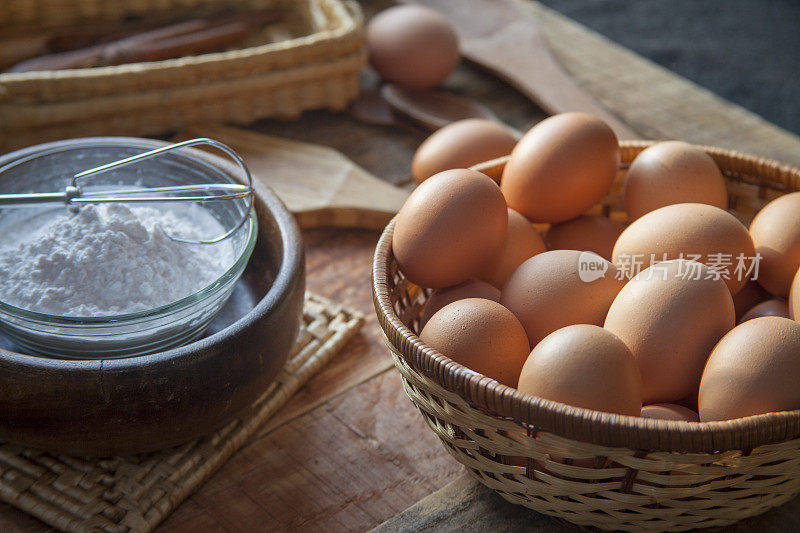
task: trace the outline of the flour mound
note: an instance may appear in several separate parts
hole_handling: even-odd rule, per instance
[[[168,235],[195,238],[209,234],[209,224],[220,224],[209,215],[205,218],[183,217],[171,211],[151,207],[129,206],[120,203],[83,206],[78,213],[60,215],[43,227],[35,230],[0,255],[0,299],[9,304],[32,311],[63,316],[103,316],[144,311],[177,301],[205,287],[225,272],[234,262],[232,247],[226,242],[213,245],[180,243],[170,239]]]

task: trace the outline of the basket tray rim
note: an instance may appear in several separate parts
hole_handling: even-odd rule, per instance
[[[397,317],[390,299],[389,267],[393,258],[391,243],[396,217],[382,231],[374,256],[372,276],[373,299],[378,320],[389,344],[421,376],[460,396],[475,408],[497,418],[515,421],[523,427],[531,426],[567,438],[606,446],[642,450],[688,453],[708,453],[735,450],[750,450],[762,445],[780,442],[800,437],[800,410],[768,413],[733,420],[699,423],[648,419],[584,409],[526,394],[473,371],[427,346]],[[777,186],[789,190],[800,190],[800,169],[777,161],[745,153],[708,146],[695,145],[711,155],[724,171],[733,172],[729,167],[734,163]],[[657,141],[620,141],[624,162],[630,162],[636,154]],[[480,171],[499,171],[508,160],[507,156],[470,167]]]
[[[49,70],[14,73],[0,72],[0,81],[8,91],[13,91],[18,83],[22,90],[28,90],[31,83],[47,83],[54,79],[61,80],[82,80],[107,79],[122,75],[143,77],[153,72],[179,71],[188,68],[216,68],[221,64],[245,61],[259,58],[276,57],[286,54],[297,54],[302,50],[311,50],[324,46],[330,47],[326,51],[328,57],[319,61],[310,60],[311,55],[304,59],[304,63],[313,64],[352,54],[358,51],[362,45],[361,32],[362,16],[358,8],[347,0],[319,0],[327,5],[330,10],[334,11],[336,16],[327,18],[332,27],[322,29],[281,41],[221,51],[161,60],[88,68],[80,68],[54,71]],[[278,66],[274,70],[281,70]]]

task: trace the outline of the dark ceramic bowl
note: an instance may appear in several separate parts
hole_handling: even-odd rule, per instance
[[[95,456],[122,455],[158,450],[183,443],[224,425],[254,402],[278,374],[293,346],[301,321],[305,287],[304,258],[300,232],[291,214],[270,189],[256,185],[255,205],[259,235],[249,263],[227,303],[210,327],[206,336],[190,344],[154,354],[119,359],[63,360],[17,353],[5,338],[0,343],[0,370],[0,439],[53,452]],[[221,158],[198,152],[207,162],[234,172],[233,167]],[[55,143],[84,143],[92,139],[79,139]],[[0,166],[12,156],[17,153],[0,158]]]

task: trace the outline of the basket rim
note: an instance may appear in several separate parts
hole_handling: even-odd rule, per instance
[[[102,79],[123,74],[143,76],[151,72],[177,70],[193,67],[211,66],[232,61],[243,61],[253,58],[275,56],[286,53],[294,53],[299,50],[308,49],[321,45],[338,45],[337,56],[345,56],[357,50],[361,46],[360,31],[362,23],[362,16],[359,8],[349,0],[320,0],[328,5],[335,13],[336,17],[328,18],[333,26],[286,40],[224,51],[146,62],[141,62],[98,67],[61,70],[49,70],[14,73],[0,73],[0,83],[7,85],[56,79]]]
[[[610,447],[623,447],[628,449],[688,453],[707,453],[740,450],[748,451],[758,446],[784,441],[800,437],[800,410],[769,413],[731,420],[699,423],[648,419],[584,409],[526,394],[473,371],[424,344],[419,337],[401,322],[392,305],[388,286],[390,262],[393,258],[391,244],[396,216],[382,232],[374,254],[372,274],[373,301],[378,319],[387,341],[412,368],[445,389],[459,395],[473,406],[495,416],[513,420],[525,427],[546,431],[563,437]],[[791,178],[791,189],[800,189],[800,169],[777,161],[736,151],[707,146],[694,145],[713,156],[719,165],[720,159],[752,165],[757,169],[762,167],[772,175]],[[481,171],[502,168],[508,156],[476,165],[471,168]],[[658,141],[620,141],[620,148],[639,151]]]

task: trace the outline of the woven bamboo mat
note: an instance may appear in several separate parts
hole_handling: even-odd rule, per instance
[[[53,455],[0,441],[0,499],[63,531],[145,532],[152,530],[184,500],[195,491],[232,455],[313,375],[335,355],[364,322],[362,313],[307,292],[304,308],[303,322],[294,351],[276,379],[246,413],[215,433],[175,448],[148,454],[99,460]]]
[[[621,46],[578,23],[534,1],[524,3],[530,6],[540,23],[555,57],[585,90],[646,138],[657,139],[675,139],[753,153],[795,165],[800,164],[800,138],[745,109]]]

